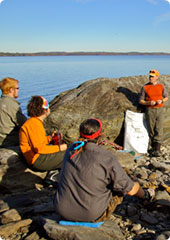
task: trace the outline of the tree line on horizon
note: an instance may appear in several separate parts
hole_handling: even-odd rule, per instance
[[[160,52],[86,52],[80,51],[82,52],[45,52],[27,53],[17,53],[19,52],[14,53],[6,52],[0,52],[0,56],[74,56],[89,55],[93,55],[91,56],[98,55],[170,55],[170,53]]]

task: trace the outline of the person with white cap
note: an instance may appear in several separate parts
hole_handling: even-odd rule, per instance
[[[164,85],[163,84],[158,82],[159,75],[160,75],[158,70],[152,69],[149,72],[149,82],[142,87],[140,97],[139,103],[147,107],[145,113],[148,126],[150,140],[151,150],[151,156],[159,157],[161,152],[160,151],[161,145],[163,141],[163,130],[164,108],[164,104],[168,99],[168,97],[167,92]]]

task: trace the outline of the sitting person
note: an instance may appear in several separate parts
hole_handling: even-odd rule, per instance
[[[88,119],[80,125],[80,141],[73,143],[67,150],[64,158],[57,190],[54,201],[57,214],[59,214],[63,220],[85,222],[100,222],[109,219],[116,206],[122,202],[123,196],[127,194],[131,196],[134,195],[143,199],[149,200],[153,197],[155,193],[153,189],[143,190],[140,186],[138,182],[134,182],[126,173],[121,166],[112,152],[107,150],[101,146],[99,144],[101,137],[102,122],[97,119]]]
[[[3,79],[0,82],[0,88],[2,92],[2,95],[0,99],[0,147],[6,147],[18,146],[19,144],[19,130],[22,125],[26,120],[26,118],[22,112],[19,104],[16,98],[18,98],[19,87],[18,84],[18,80],[11,78],[8,77]]]
[[[50,145],[51,139],[52,141],[52,136],[46,136],[45,130],[43,124],[43,120],[50,114],[50,110],[49,105],[46,99],[40,96],[33,96],[29,102],[27,108],[29,119],[25,122],[21,128],[19,133],[20,143],[20,147],[23,154],[28,164],[33,170],[40,171],[46,171],[55,170],[61,168],[62,162],[67,145],[66,144],[56,145]]]

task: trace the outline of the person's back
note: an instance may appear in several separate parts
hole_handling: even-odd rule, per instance
[[[147,191],[142,189],[138,182],[133,182],[123,169],[112,152],[109,151],[100,146],[102,125],[101,121],[97,119],[86,119],[80,126],[80,141],[73,143],[66,152],[63,163],[59,182],[55,198],[55,205],[57,214],[59,214],[62,219],[74,221],[83,221],[97,222],[109,219],[116,206],[122,202],[123,196],[127,194],[131,196],[134,195],[140,198],[150,200],[154,194],[153,188]]]
[[[114,179],[114,189],[121,192],[125,194],[130,191],[133,186],[133,182],[131,180],[125,173],[118,162],[114,155],[109,151],[100,146],[96,145],[95,143],[89,142],[84,150],[74,156],[70,158],[74,151],[75,143],[68,149],[63,162],[63,166],[61,171],[60,180],[56,197],[56,209],[59,214],[63,217],[70,220],[77,221],[92,221],[96,219],[103,214],[109,203],[111,196],[111,189],[113,189],[113,184],[112,180]]]
[[[16,99],[18,96],[18,91],[19,89],[18,84],[18,80],[11,78],[5,78],[0,82],[0,86],[2,93],[2,95],[0,99],[0,113],[1,111],[0,118],[0,147],[8,147],[15,146],[19,145],[19,130],[22,125],[26,120],[26,117],[23,115],[18,102]]]

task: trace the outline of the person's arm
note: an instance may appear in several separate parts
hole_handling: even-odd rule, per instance
[[[16,119],[18,127],[20,128],[24,123],[27,119],[26,117],[22,112],[20,108],[19,108],[16,114]]]
[[[167,100],[168,102],[168,95],[166,90],[163,86],[163,90],[162,99],[158,100],[157,103],[157,104],[161,104],[166,102]]]
[[[133,187],[128,193],[128,195],[133,196],[134,195],[140,198],[143,198],[144,196],[144,191],[141,187],[138,182],[134,182],[134,186]]]
[[[146,106],[150,105],[154,106],[156,103],[156,101],[148,101],[141,99],[140,99],[139,103]]]
[[[155,193],[154,189],[150,188],[146,189],[144,189],[140,186],[138,182],[134,182],[134,186],[133,187],[128,193],[128,195],[133,196],[135,196],[144,200],[148,200],[149,201],[153,199],[155,195]]]
[[[162,101],[164,104],[167,100],[168,102],[168,97],[166,97],[162,99]]]

